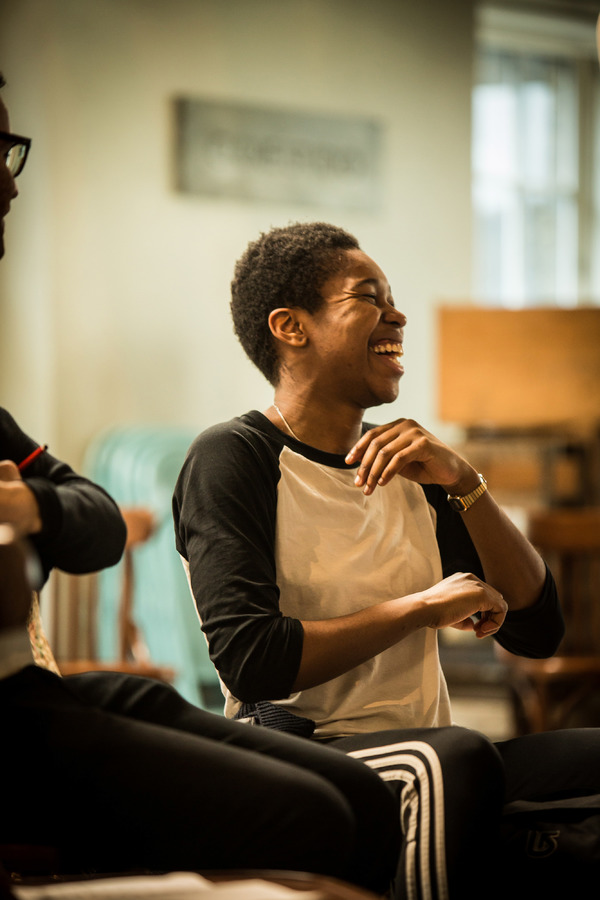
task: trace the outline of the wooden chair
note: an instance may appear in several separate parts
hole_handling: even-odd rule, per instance
[[[134,585],[134,556],[136,548],[147,541],[152,535],[155,528],[155,521],[152,511],[142,507],[128,507],[120,509],[127,527],[127,538],[122,564],[118,618],[118,650],[116,659],[108,661],[98,660],[97,652],[98,572],[87,575],[71,575],[61,572],[53,572],[51,598],[52,606],[53,638],[50,642],[55,652],[59,672],[64,675],[75,674],[87,671],[116,671],[147,676],[171,683],[175,675],[173,669],[153,663],[140,629],[135,621],[133,611]]]
[[[600,702],[594,708],[594,699],[600,695],[600,507],[585,508],[545,509],[529,514],[528,537],[546,560],[556,580],[565,620],[566,634],[555,655],[548,659],[531,659],[515,656],[498,647],[498,655],[506,665],[515,703],[514,708],[518,733],[536,732],[572,726],[600,724]]]

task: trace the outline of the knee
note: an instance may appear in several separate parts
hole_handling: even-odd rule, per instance
[[[472,765],[493,768],[502,765],[500,755],[492,742],[483,733],[455,725],[448,729],[453,747],[456,754],[469,761]]]
[[[69,676],[64,680],[82,701],[99,707],[107,711],[151,721],[156,718],[155,712],[160,706],[178,696],[175,690],[169,685],[147,677],[124,673],[98,671]]]
[[[451,726],[451,771],[460,772],[468,784],[483,796],[501,802],[504,792],[504,768],[501,756],[492,742],[484,734],[457,726]]]
[[[298,828],[306,827],[310,829],[311,839],[318,843],[322,840],[329,844],[334,834],[336,843],[352,844],[356,830],[356,818],[350,803],[340,790],[319,776],[311,777],[312,773],[305,773],[302,781],[286,792],[286,803],[294,812]],[[322,830],[322,836],[318,836]]]
[[[276,834],[293,855],[293,859],[284,861],[287,868],[305,868],[308,864],[313,871],[333,875],[340,878],[348,879],[348,866],[352,864],[352,854],[356,850],[357,830],[356,816],[343,795],[332,786],[318,779],[304,780],[303,785],[288,789],[279,799],[284,801],[276,816]]]

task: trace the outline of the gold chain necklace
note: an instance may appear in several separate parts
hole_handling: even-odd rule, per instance
[[[273,401],[273,406],[276,411],[279,415],[284,424],[290,433],[296,440],[300,441],[300,440],[295,433],[291,427],[281,411],[277,405]]]

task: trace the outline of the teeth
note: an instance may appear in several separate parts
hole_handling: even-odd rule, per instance
[[[372,347],[372,349],[376,354],[380,354],[393,353],[398,356],[402,356],[404,351],[402,345],[398,343],[387,342],[387,343],[378,344]]]

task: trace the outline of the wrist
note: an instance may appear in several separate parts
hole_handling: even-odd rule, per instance
[[[440,485],[449,495],[463,496],[474,490],[480,483],[480,477],[476,469],[469,465],[467,470],[454,482],[451,484]]]
[[[427,591],[419,591],[398,599],[399,609],[401,609],[407,631],[412,633],[420,630],[429,627],[431,618],[431,610]]]

